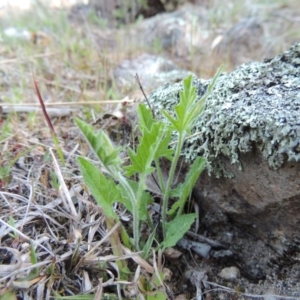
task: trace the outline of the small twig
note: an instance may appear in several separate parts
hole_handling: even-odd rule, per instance
[[[138,84],[141,90],[148,105],[152,113],[153,118],[155,118],[155,115],[154,110],[153,110],[147,97],[141,84],[138,74],[137,75],[137,72],[135,77]]]
[[[108,104],[117,104],[125,102],[122,100],[100,100],[98,101],[88,101],[68,102],[60,102],[44,103],[44,106],[74,106],[89,105]],[[4,103],[2,102],[0,103],[2,107],[7,106],[14,106],[18,107],[23,106],[40,106],[40,104],[38,103],[17,103],[19,104],[13,103]],[[126,100],[126,103],[134,103],[134,100]]]
[[[56,55],[62,52],[60,51],[56,51],[58,52],[44,53],[36,54],[31,56],[18,58],[15,58],[3,60],[0,63],[0,65],[11,63],[19,62],[18,63],[22,62],[27,63],[29,59],[35,59],[45,57]]]
[[[263,298],[267,296],[271,298],[271,297],[283,299],[298,300],[300,300],[300,298],[298,297],[285,296],[277,295],[270,294],[260,295],[245,293],[238,292],[235,290],[231,288],[226,287],[213,282],[208,282],[210,281],[203,280],[203,282],[208,284],[217,288],[218,289],[214,289],[213,291],[217,291],[217,290],[230,293],[235,293],[244,296],[254,298]],[[212,291],[212,290],[208,291],[202,293],[204,294],[207,293]]]
[[[199,242],[205,243],[215,248],[227,249],[227,247],[219,242],[195,233],[191,231],[187,231],[186,234],[186,235],[191,237],[198,241]]]

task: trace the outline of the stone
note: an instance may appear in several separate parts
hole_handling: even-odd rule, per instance
[[[193,195],[200,207],[201,230],[206,231],[209,238],[225,243],[233,254],[232,259],[238,264],[244,275],[253,280],[263,279],[279,267],[296,261],[300,251],[300,233],[299,229],[300,219],[300,111],[300,44],[295,44],[287,52],[262,62],[252,62],[242,65],[229,74],[221,74],[212,93],[207,100],[206,108],[195,124],[193,133],[201,133],[187,140],[182,151],[182,159],[189,165],[199,154],[207,159],[207,167],[196,184]],[[159,118],[161,109],[172,111],[179,99],[179,92],[182,88],[182,83],[171,85],[167,84],[151,94],[149,99]],[[194,78],[193,81],[199,98],[204,94],[210,81]]]
[[[125,60],[120,63],[113,72],[114,81],[120,91],[128,90],[134,86],[138,86],[135,76],[138,74],[141,83],[145,92],[153,91],[156,87],[165,83],[165,82],[169,82],[173,83],[181,81],[184,78],[192,73],[187,71],[180,68],[174,63],[170,60],[160,56],[145,53],[135,58],[126,60]]]
[[[210,42],[208,42],[211,32],[209,29],[206,15],[207,11],[202,7],[198,6],[186,5],[175,11],[163,13],[144,20],[136,25],[135,36],[139,45],[146,46],[150,49],[162,50],[169,53],[171,57],[173,56],[178,57],[182,60],[194,55],[196,53],[208,51]]]
[[[115,0],[105,1],[107,0],[89,0],[88,2],[89,6],[93,8],[99,15],[100,17],[108,19],[109,21],[113,21],[117,17],[119,21],[127,24],[134,22],[138,17],[150,17],[162,12],[169,11],[173,11],[179,6],[185,3],[193,1],[187,0],[148,0],[144,1],[134,0],[127,1]]]
[[[248,18],[240,21],[235,24],[224,33],[220,42],[215,48],[217,61],[220,63],[224,61],[235,67],[243,63],[252,61],[257,58],[262,56],[265,50],[264,47],[264,27],[262,21],[255,18]]]
[[[240,272],[238,268],[234,266],[230,267],[228,267],[221,270],[221,271],[218,275],[222,278],[226,280],[233,281],[240,277]]]
[[[209,258],[210,252],[212,247],[209,245],[204,243],[196,242],[189,240],[185,238],[182,238],[177,244],[177,246],[187,250],[192,250],[204,258]]]

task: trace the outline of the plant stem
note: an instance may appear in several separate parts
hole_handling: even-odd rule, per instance
[[[115,175],[114,178],[116,178],[122,186],[126,192],[127,196],[131,202],[132,206],[133,224],[133,228],[134,246],[136,251],[139,251],[139,233],[140,235],[139,228],[139,206],[140,202],[138,196],[138,194],[136,198],[135,194],[125,178],[118,171],[116,175],[116,173],[111,173]]]
[[[155,159],[155,163],[156,171],[158,179],[159,188],[161,189],[162,195],[166,194],[165,193],[165,183],[163,179],[162,171],[159,163],[159,159]]]
[[[179,132],[179,136],[177,145],[174,156],[169,173],[169,176],[163,197],[162,212],[162,220],[163,236],[165,240],[166,238],[166,234],[167,214],[167,210],[168,206],[169,198],[175,173],[177,164],[180,156],[185,136],[185,133],[181,132]]]
[[[139,186],[136,198],[136,205],[135,210],[137,211],[136,219],[137,220],[133,220],[134,228],[134,238],[135,246],[137,251],[141,249],[139,248],[140,232],[140,221],[139,214],[141,203],[142,196],[143,192],[145,189],[146,174],[145,173],[141,173],[139,179]]]
[[[113,253],[116,257],[120,257],[123,256],[124,252],[123,254],[122,246],[120,240],[119,233],[117,230],[113,232],[109,239],[111,244]],[[124,279],[125,281],[127,278],[125,271],[126,272],[127,265],[125,260],[116,260],[116,263],[119,268],[120,279]],[[115,220],[113,218],[106,216],[106,223],[108,231],[109,231],[113,228],[115,224]]]

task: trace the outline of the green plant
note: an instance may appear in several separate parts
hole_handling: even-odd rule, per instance
[[[8,224],[12,226],[14,228],[16,228],[15,222],[14,218],[10,216],[8,222]],[[17,241],[19,240],[19,236],[18,233],[14,232],[13,232],[9,234],[13,239]]]
[[[206,99],[211,92],[219,74],[219,70],[209,86],[206,94],[198,102],[195,88],[192,83],[191,75],[183,81],[183,89],[180,95],[180,102],[176,105],[174,117],[165,111],[161,111],[166,120],[157,120],[152,116],[152,112],[144,104],[140,104],[138,108],[140,138],[135,152],[132,148],[128,150],[130,161],[129,166],[123,166],[123,161],[119,158],[120,147],[115,147],[112,142],[104,131],[95,132],[91,126],[76,118],[76,123],[100,161],[104,171],[99,170],[95,165],[85,158],[79,157],[78,162],[84,180],[98,203],[103,209],[106,216],[107,227],[112,227],[119,219],[113,208],[112,204],[116,202],[121,203],[132,213],[133,222],[132,231],[132,245],[135,251],[141,250],[148,254],[154,240],[158,242],[157,248],[163,250],[176,244],[190,227],[197,215],[193,213],[183,214],[183,207],[188,198],[197,179],[205,167],[205,160],[201,157],[195,160],[186,176],[185,181],[174,188],[173,184],[176,168],[178,164],[183,144],[186,138],[190,133],[194,123],[199,117],[204,108]],[[154,172],[157,173],[159,187],[162,192],[162,208],[161,212],[162,218],[161,230],[157,231],[152,224],[151,218],[148,214],[147,207],[153,200],[147,191],[146,178]],[[141,243],[141,222],[146,222],[154,230],[145,244]],[[160,165],[160,161],[163,157],[170,161],[171,165],[167,182],[164,182]],[[128,245],[129,230],[125,230],[121,225],[122,242]],[[177,138],[175,150],[169,147],[173,135]],[[174,202],[169,210],[169,204],[171,197]],[[132,176],[138,177],[138,182],[131,180]],[[158,235],[162,231],[162,238]]]
[[[50,183],[53,188],[57,191],[59,190],[60,186],[59,180],[55,172],[54,172],[50,170],[50,179],[51,177]]]

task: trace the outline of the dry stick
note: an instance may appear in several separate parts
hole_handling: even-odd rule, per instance
[[[186,234],[187,235],[193,238],[202,243],[204,243],[208,244],[213,247],[222,249],[226,249],[229,248],[219,242],[195,233],[191,231],[187,231]]]
[[[285,299],[296,300],[300,300],[300,298],[298,297],[285,296],[270,294],[260,295],[245,293],[238,292],[235,290],[231,288],[217,284],[216,283],[204,280],[203,281],[203,282],[216,287],[217,288],[209,291],[203,292],[203,294],[207,293],[211,291],[220,291],[237,294],[248,297],[255,298],[260,298],[258,299],[265,298],[276,298]]]
[[[149,107],[150,111],[151,110],[153,118],[155,118],[155,113],[151,106],[149,101],[146,95],[139,79],[139,77],[137,73],[136,72],[136,76],[135,77],[140,88]]]
[[[88,101],[68,102],[60,102],[48,103],[44,103],[44,106],[73,106],[88,105],[107,104],[117,104],[125,102],[128,103],[134,103],[134,100],[125,100],[127,101],[121,100],[101,100],[97,101]],[[1,106],[18,106],[16,107],[23,106],[40,106],[40,104],[38,103],[22,103],[18,104],[12,103],[5,103],[1,102]]]
[[[27,57],[21,58],[17,58],[2,60],[0,63],[0,65],[11,63],[13,63],[18,62],[18,63],[22,62],[23,59],[24,61],[23,60],[24,63],[28,62],[29,59],[34,59],[38,58],[51,56],[56,55],[60,53],[61,53],[61,51],[57,51],[57,52],[46,53],[42,53],[34,55]]]

